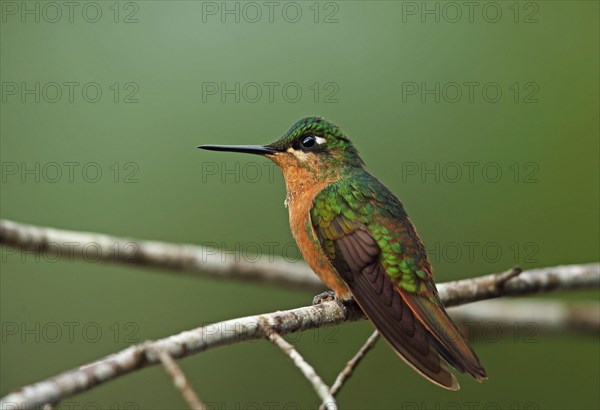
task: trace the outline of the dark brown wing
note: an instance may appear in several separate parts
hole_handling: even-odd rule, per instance
[[[433,341],[429,331],[415,316],[379,262],[380,249],[371,235],[363,229],[358,229],[333,241],[336,255],[330,259],[331,263],[347,283],[355,299],[381,334],[397,353],[415,370],[434,383],[451,390],[459,390],[459,384],[440,357],[447,353],[443,348],[438,351],[439,346]]]
[[[443,387],[455,390],[459,388],[458,383],[448,369],[448,363],[460,371],[469,373],[478,380],[485,378],[485,372],[477,357],[446,312],[437,294],[424,248],[400,201],[382,184],[364,170],[358,169],[351,174],[326,188],[314,198],[310,216],[310,221],[318,242],[326,256],[337,272],[346,283],[355,299],[383,336],[400,356],[417,371],[433,382]]]

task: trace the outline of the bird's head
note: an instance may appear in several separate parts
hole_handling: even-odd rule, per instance
[[[198,148],[219,151],[228,151],[257,154],[265,156],[275,162],[281,169],[286,179],[299,174],[308,175],[316,179],[332,178],[350,167],[362,167],[363,163],[356,149],[339,127],[321,117],[307,117],[298,121],[275,142],[265,145],[238,146],[220,145],[203,145]]]

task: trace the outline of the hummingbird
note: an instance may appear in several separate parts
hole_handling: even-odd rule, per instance
[[[486,373],[477,356],[446,311],[439,297],[428,258],[423,244],[399,199],[381,182],[367,171],[357,150],[341,128],[321,117],[306,117],[297,122],[275,142],[267,145],[200,145],[201,149],[256,154],[272,160],[282,171],[285,180],[287,195],[284,203],[288,207],[291,230],[306,263],[334,293],[329,295],[343,301],[354,299],[381,335],[398,355],[417,372],[438,386],[451,390],[457,390],[461,387],[448,365],[460,372],[469,374],[478,381],[486,379]]]

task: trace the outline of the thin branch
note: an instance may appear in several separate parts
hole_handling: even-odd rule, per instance
[[[260,324],[266,336],[272,343],[278,347],[292,360],[295,365],[302,373],[308,381],[312,384],[313,388],[323,403],[323,408],[329,410],[337,410],[337,405],[333,396],[330,392],[330,389],[316,372],[314,368],[301,356],[299,352],[278,333],[271,328],[267,322]]]
[[[522,269],[518,267],[514,267],[509,270],[495,275],[494,282],[494,287],[498,288],[502,288],[506,282],[513,278],[518,276],[522,273]]]
[[[514,296],[538,293],[545,293],[557,290],[570,290],[596,288],[600,287],[600,263],[592,263],[577,265],[564,265],[552,267],[532,269],[524,271],[517,276],[507,280],[504,274],[489,275],[468,279],[443,283],[437,286],[440,297],[445,306],[449,307],[504,296]],[[502,286],[498,285],[500,279]]]
[[[91,262],[102,262],[141,265],[166,270],[219,279],[233,279],[247,281],[255,281],[293,288],[317,291],[321,291],[326,288],[303,261],[293,261],[274,255],[267,255],[246,258],[222,252],[215,247],[138,240],[96,233],[64,230],[24,224],[8,220],[0,220],[0,244],[43,254],[51,254],[52,261],[61,260],[72,261],[76,259]],[[5,252],[6,258],[11,255]]]
[[[331,395],[336,396],[346,381],[350,378],[353,373],[355,369],[360,363],[367,353],[374,347],[380,336],[379,331],[374,331],[373,333],[350,361],[348,361],[344,369],[340,372],[331,388]]]
[[[174,386],[180,391],[184,399],[193,410],[206,410],[206,406],[202,402],[187,380],[186,376],[167,351],[154,349],[147,352],[148,354],[153,353],[158,357],[168,375],[172,378]]]
[[[222,279],[233,279],[247,281],[256,281],[295,288],[319,291],[326,289],[323,284],[304,262],[298,261],[293,263],[279,256],[268,255],[268,261],[255,259],[247,260],[238,256],[229,254],[224,255],[215,248],[191,245],[180,245],[155,241],[145,241],[96,233],[65,230],[19,223],[8,220],[0,220],[0,244],[40,253],[53,253],[53,262],[56,256],[69,261],[76,259],[91,262],[108,262],[141,265],[166,270],[177,271],[194,275]],[[515,268],[510,271],[487,277],[487,290],[483,291],[484,284],[480,282],[473,285],[468,281],[460,281],[462,287],[459,289],[452,286],[451,294],[447,295],[448,305],[454,304],[452,294],[467,295],[477,292],[480,299],[466,299],[470,301],[488,299],[502,291],[498,286],[520,273],[520,269]],[[541,272],[542,276],[548,271],[544,268]],[[584,265],[572,265],[576,269]],[[547,283],[550,288],[555,284]],[[548,291],[549,287],[539,290]]]
[[[147,347],[164,349],[174,358],[180,358],[210,349],[248,340],[256,340],[265,336],[260,326],[266,320],[270,327],[280,335],[364,319],[364,314],[354,302],[342,303],[335,300],[321,304],[266,314],[234,319],[195,329],[141,345],[135,345],[82,367],[70,370],[48,379],[25,387],[5,397],[0,401],[0,405],[18,405],[24,408],[46,403],[53,403],[142,368],[157,363],[158,359],[146,354]],[[442,300],[448,307],[501,296],[529,294],[547,292],[555,290],[592,289],[600,287],[600,264],[595,264],[562,266],[525,271],[518,276],[506,281],[501,287],[497,286],[497,275],[489,275],[471,279],[441,284],[438,287]]]
[[[456,307],[450,310],[451,316],[469,328],[485,327],[490,328],[510,328],[517,330],[529,326],[530,336],[539,331],[554,332],[568,330],[596,334],[600,331],[600,302],[581,302],[569,303],[552,300],[489,300],[480,302],[475,305],[468,305]]]

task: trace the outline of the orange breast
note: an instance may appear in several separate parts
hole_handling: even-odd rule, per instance
[[[288,194],[286,201],[289,211],[289,216],[292,233],[306,262],[309,266],[330,289],[334,291],[339,298],[344,299],[350,298],[351,294],[347,286],[331,264],[322,250],[321,245],[313,240],[316,236],[310,222],[310,212],[315,196],[324,188],[328,185],[328,181],[317,181],[313,183],[307,183],[307,179],[302,179],[302,177],[295,178],[286,174],[286,182]]]

